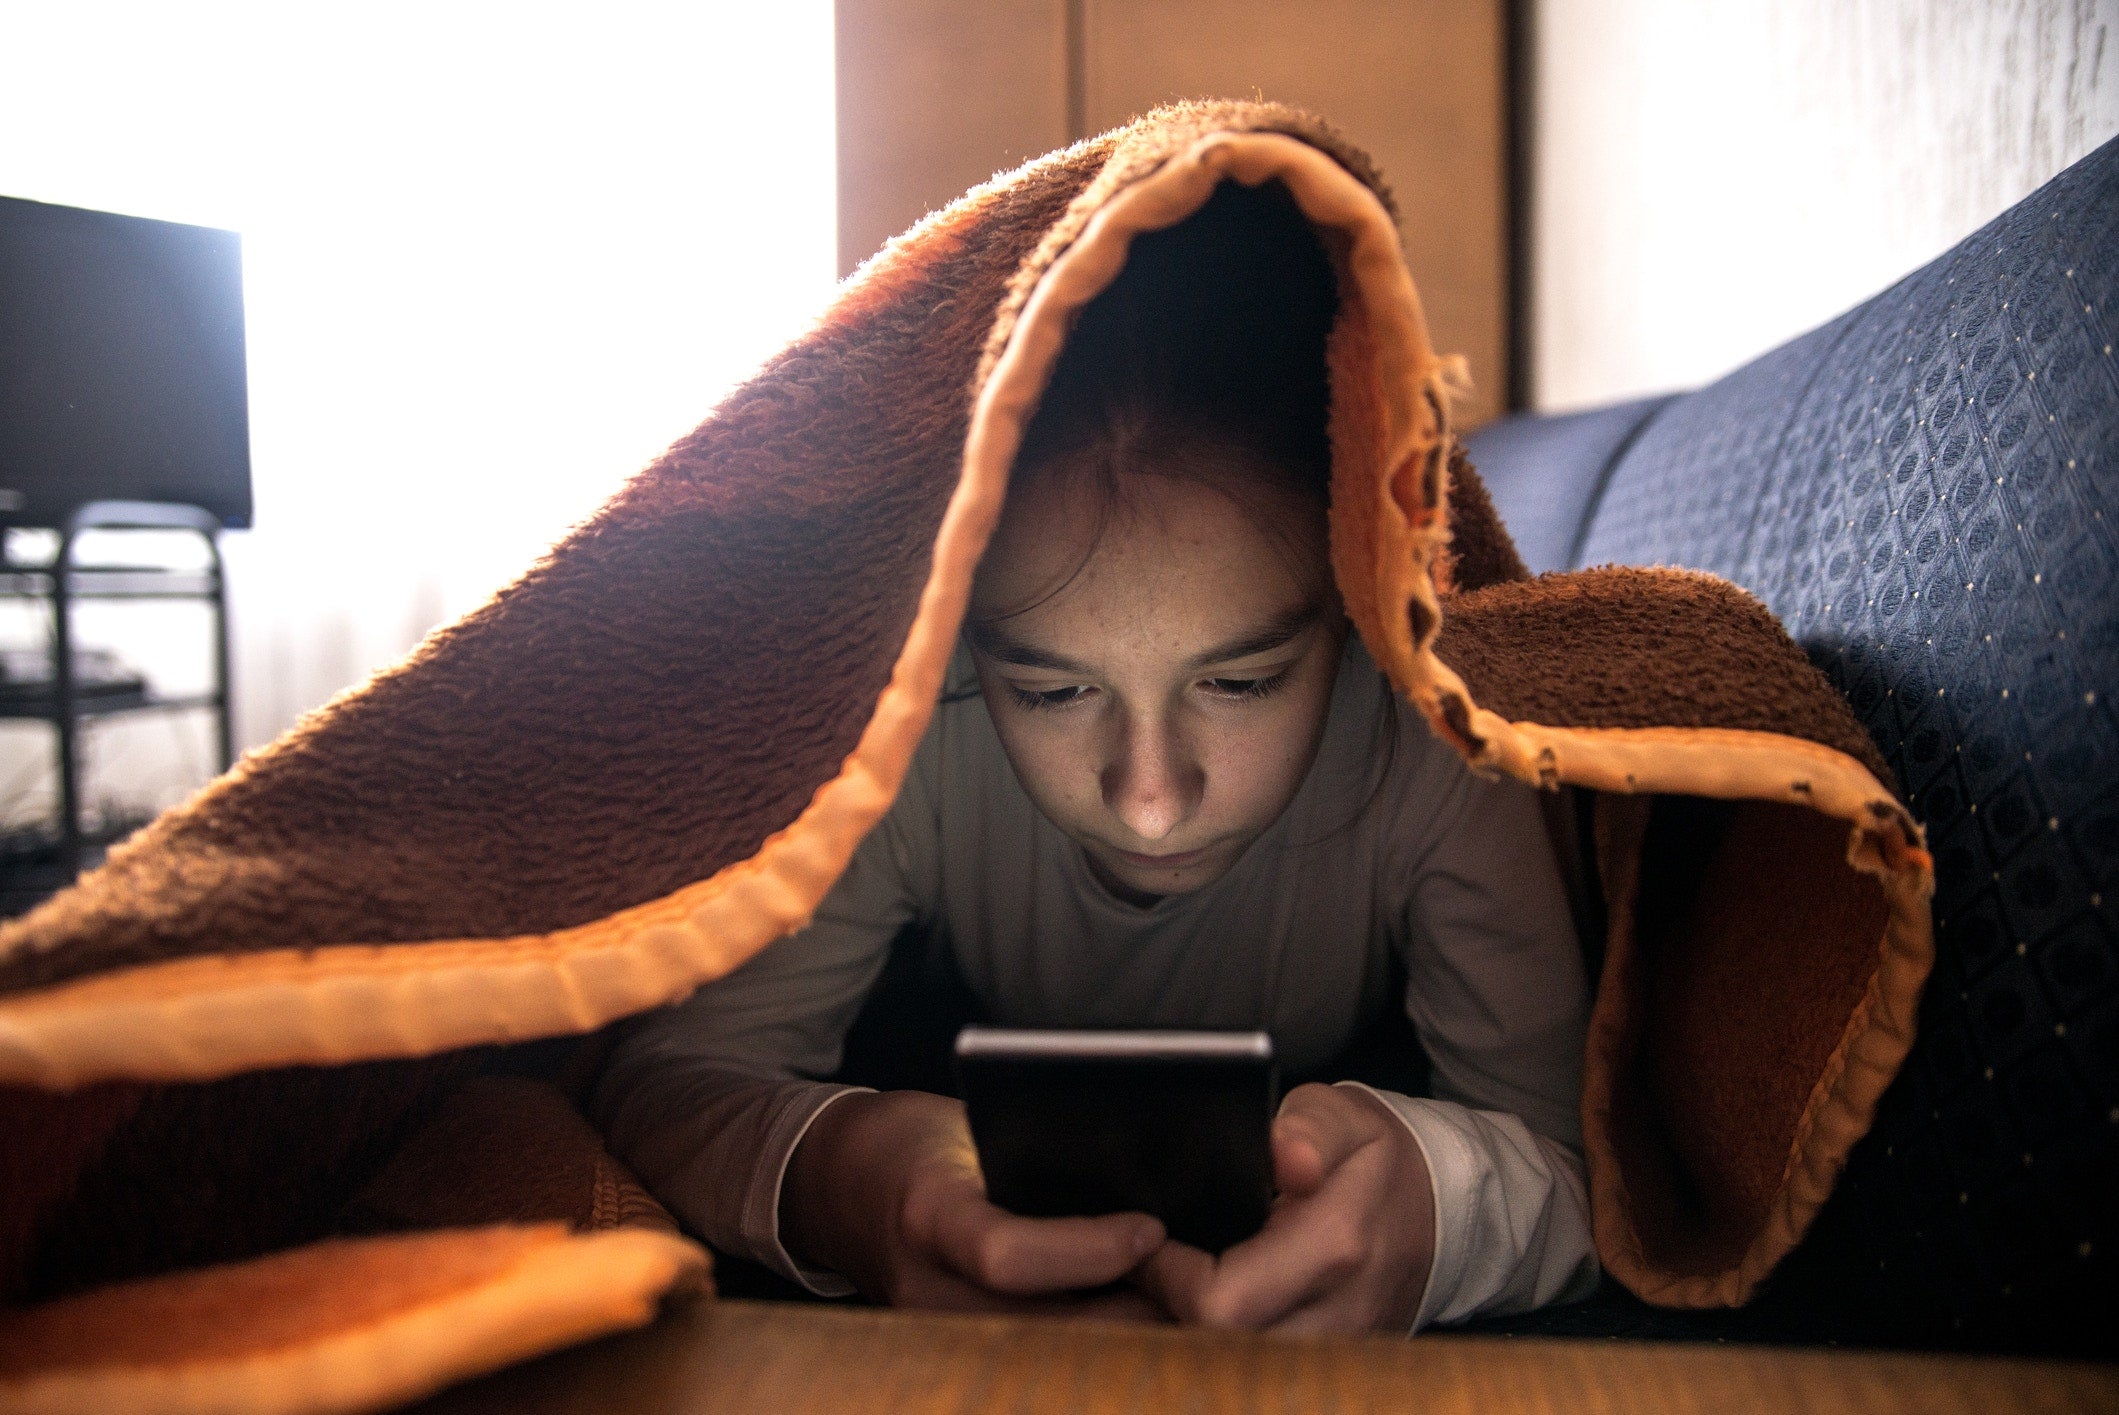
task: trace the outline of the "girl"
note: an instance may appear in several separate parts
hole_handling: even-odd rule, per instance
[[[953,677],[896,801],[806,928],[636,1029],[615,1053],[598,1094],[599,1117],[615,1148],[688,1225],[723,1250],[757,1260],[815,1292],[926,1306],[1088,1309],[1254,1328],[1402,1331],[1584,1296],[1596,1282],[1577,1118],[1588,990],[1563,891],[1530,788],[1478,779],[1395,700],[1339,608],[1327,557],[1323,359],[1229,362],[1185,312],[1118,298],[1113,329],[1078,329],[1020,451],[1003,519],[983,559]],[[907,926],[947,951],[988,1020],[1011,1026],[1267,1029],[1286,1073],[1343,1082],[1294,1086],[1272,1132],[1279,1200],[1264,1231],[1216,1259],[1172,1241],[1147,1215],[1031,1220],[987,1203],[959,1102],[937,1094],[833,1085],[847,1031]],[[1394,1007],[1408,1017],[1432,1066],[1428,1097],[1359,1084],[1340,1057]],[[1290,282],[1331,278],[1314,249]]]

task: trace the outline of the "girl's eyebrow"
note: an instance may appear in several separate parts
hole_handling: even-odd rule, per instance
[[[1275,614],[1262,625],[1193,657],[1186,666],[1191,669],[1251,656],[1282,647],[1307,630],[1319,617],[1320,607],[1312,601]],[[993,623],[967,623],[965,632],[974,647],[993,660],[1010,665],[1069,674],[1090,675],[1094,670],[1073,660],[1010,637]]]
[[[1319,606],[1312,602],[1296,606],[1275,615],[1258,628],[1194,657],[1188,665],[1193,668],[1248,657],[1282,647],[1306,631],[1319,617]]]
[[[1014,639],[1001,630],[988,624],[966,623],[965,635],[978,651],[1000,662],[1016,666],[1087,676],[1090,670],[1072,660]]]

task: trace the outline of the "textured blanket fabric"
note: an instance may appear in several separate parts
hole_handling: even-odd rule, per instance
[[[1183,326],[1248,379],[1329,377],[1333,568],[1352,621],[1400,693],[1477,768],[1580,796],[1607,935],[1583,1101],[1598,1243],[1608,1270],[1651,1301],[1736,1304],[1799,1239],[1905,1051],[1930,953],[1928,855],[1868,737],[1763,607],[1725,582],[1689,572],[1612,568],[1530,579],[1454,438],[1447,410],[1461,370],[1433,351],[1382,184],[1366,159],[1320,122],[1270,104],[1171,107],[982,186],[896,240],[851,279],[827,314],[514,585],[142,832],[92,875],[0,935],[0,1294],[17,1306],[165,1273],[189,1294],[267,1253],[385,1227],[519,1236],[494,1221],[658,1222],[559,1104],[466,1077],[493,1066],[496,1045],[583,1034],[685,995],[801,925],[892,797],[929,716],[1022,431],[1060,359],[1094,359],[1101,320],[1131,308]],[[37,1307],[40,1361],[0,1369],[0,1394],[95,1367],[110,1330],[87,1291],[75,1326]],[[517,1202],[493,1176],[538,1147],[487,1112],[567,1135],[583,1158],[532,1176],[604,1190],[588,1207]],[[387,1263],[389,1249],[329,1247],[265,1277],[283,1292],[347,1262]],[[630,1271],[636,1297],[689,1271],[657,1247]],[[1328,257],[1330,289],[1277,279],[1296,247]],[[547,1345],[589,1330],[553,1324]]]

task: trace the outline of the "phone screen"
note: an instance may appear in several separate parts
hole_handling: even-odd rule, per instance
[[[1269,1130],[1279,1097],[1271,1039],[1261,1032],[1057,1031],[969,1027],[959,1034],[956,1050],[959,1079],[990,1200],[1009,1211],[1035,1218],[1142,1211],[1161,1219],[1171,1237],[1217,1254],[1255,1234],[1265,1223],[1274,1192]]]

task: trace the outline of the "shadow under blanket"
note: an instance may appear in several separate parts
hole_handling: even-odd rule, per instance
[[[1369,162],[1322,123],[1278,105],[1172,107],[996,178],[897,238],[848,281],[823,317],[514,584],[148,827],[70,889],[0,934],[0,1408],[368,1409],[651,1315],[664,1292],[706,1282],[706,1258],[606,1153],[566,1097],[593,1066],[593,1048],[554,1044],[681,998],[802,925],[894,796],[932,711],[1022,434],[1068,341],[1129,299],[1251,361],[1294,358],[1290,379],[1328,374],[1332,568],[1355,628],[1400,695],[1476,768],[1575,796],[1605,927],[1583,1105],[1596,1241],[1608,1273],[1651,1303],[1738,1305],[1802,1236],[1907,1050],[1930,953],[1931,861],[1880,757],[1844,703],[1757,601],[1710,575],[1623,567],[1530,578],[1451,432],[1459,364],[1434,353],[1384,188]],[[1290,249],[1322,250],[1332,275],[1321,290],[1272,278]]]

